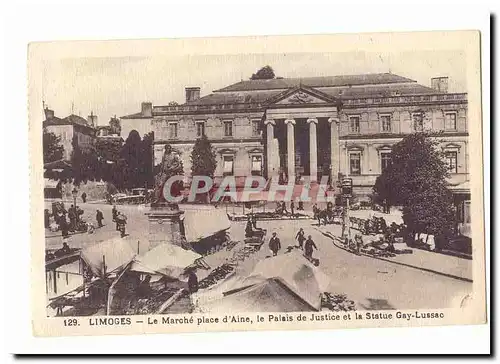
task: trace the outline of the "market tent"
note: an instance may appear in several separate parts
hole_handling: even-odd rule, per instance
[[[223,314],[239,312],[293,312],[314,311],[317,309],[310,305],[293,291],[279,278],[269,278],[262,281],[249,287],[243,287],[239,290],[229,292],[223,297],[219,299],[210,301],[200,307],[201,311],[206,313]]]
[[[185,235],[187,242],[195,242],[211,236],[219,232],[229,229],[231,225],[229,219],[225,210],[211,206],[211,208],[195,209],[190,210],[188,209],[185,210],[182,218],[184,222]]]
[[[324,274],[304,257],[300,252],[292,251],[292,252],[265,259],[258,262],[253,271],[241,284],[244,285],[248,282],[255,281],[256,277],[269,278],[279,278],[294,292],[309,304],[317,309],[321,308],[321,294],[327,291],[329,283],[328,277]]]
[[[148,251],[143,255],[135,258],[135,260],[131,267],[131,270],[143,273],[158,274],[163,274],[175,278],[179,278],[184,272],[185,268],[191,265],[202,256],[197,253],[190,250],[186,250],[178,246],[170,244],[161,244]]]
[[[81,254],[82,258],[89,266],[94,274],[102,277],[104,274],[104,264],[106,274],[113,273],[119,271],[126,266],[133,260],[135,253],[127,241],[120,238],[116,238],[101,242],[83,249]]]

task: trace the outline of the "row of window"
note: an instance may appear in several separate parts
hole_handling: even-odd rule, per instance
[[[349,165],[350,175],[361,175],[361,152],[349,152]],[[445,154],[445,162],[447,167],[450,174],[457,174],[457,169],[458,151],[446,151]],[[391,164],[391,152],[380,152],[380,157],[381,173]]]
[[[445,130],[450,131],[457,131],[457,112],[445,112]],[[392,119],[390,113],[385,115],[380,115],[380,126],[381,132],[385,132],[387,133],[392,132]],[[415,132],[422,132],[424,128],[424,118],[422,113],[412,113],[413,124],[413,128]],[[360,133],[360,116],[354,115],[356,116],[349,116],[349,133],[356,134]]]
[[[178,138],[178,122],[170,122],[168,125],[168,139],[174,139]],[[233,137],[233,121],[227,120],[223,121],[224,133],[224,137]],[[196,124],[196,137],[199,138],[205,135],[205,121],[197,121]],[[252,120],[252,136],[256,137],[260,136],[260,120]]]
[[[234,156],[229,155],[225,155],[223,158],[223,176],[230,176],[234,175]],[[261,155],[252,155],[251,158],[251,175],[262,175],[262,167],[263,159]]]

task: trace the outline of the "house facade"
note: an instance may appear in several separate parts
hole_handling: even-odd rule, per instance
[[[96,136],[96,131],[95,127],[97,118],[94,114],[89,115],[88,120],[76,115],[72,114],[64,118],[55,117],[53,110],[46,108],[44,110],[46,119],[43,122],[43,127],[49,132],[53,133],[60,138],[60,143],[64,148],[64,152],[63,159],[68,161],[70,160],[73,147],[73,137],[76,136],[79,147],[84,152],[90,152],[94,144]]]
[[[389,73],[377,74],[303,78],[283,78],[242,81],[215,91],[206,96],[200,97],[200,87],[186,87],[186,102],[181,105],[153,106],[151,128],[155,133],[155,164],[159,163],[165,143],[171,144],[183,161],[186,176],[189,177],[191,166],[190,156],[195,140],[205,134],[211,142],[217,154],[216,176],[232,175],[236,176],[261,175],[286,181],[307,177],[317,181],[327,178],[334,184],[340,174],[351,177],[354,185],[354,193],[361,197],[370,195],[376,178],[390,162],[391,147],[407,134],[424,131],[436,138],[443,149],[450,172],[450,185],[457,185],[468,180],[468,160],[467,93],[448,93],[448,79],[444,77],[432,78],[430,88],[410,79]]]
[[[152,131],[151,123],[153,116],[153,108],[151,102],[143,102],[141,105],[141,111],[137,113],[119,117],[119,125],[120,135],[125,141],[129,135],[132,130],[136,130],[139,134],[141,138],[146,134]]]

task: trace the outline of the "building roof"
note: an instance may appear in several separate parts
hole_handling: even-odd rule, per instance
[[[94,127],[88,124],[86,119],[83,118],[79,116],[72,114],[62,119],[54,116],[50,118],[43,121],[43,126],[60,125],[79,125],[88,128],[94,129]]]
[[[298,86],[303,85],[315,88],[320,87],[331,87],[350,86],[399,83],[416,83],[416,81],[408,78],[389,73],[377,73],[375,74],[345,75],[316,77],[296,78],[278,78],[266,80],[248,80],[239,82],[215,91],[216,92],[240,91],[263,90],[285,89]]]
[[[353,99],[375,97],[387,97],[394,96],[396,92],[400,96],[412,95],[431,94],[443,93],[429,87],[423,86],[416,83],[410,82],[404,84],[397,84],[379,85],[363,87],[364,86],[352,87],[347,86],[332,88],[322,88],[321,92],[331,97],[342,99]],[[247,103],[263,103],[277,96],[283,92],[282,88],[273,90],[241,91],[227,91],[222,92],[218,91],[203,97],[197,100],[189,102],[183,105],[205,105]]]
[[[137,113],[123,116],[120,117],[120,119],[150,119],[153,117],[148,116],[144,116],[141,111]]]

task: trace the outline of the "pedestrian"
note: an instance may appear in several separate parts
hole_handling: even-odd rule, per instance
[[[86,192],[83,192],[81,196],[83,203],[86,203],[87,196]]]
[[[306,257],[309,259],[313,258],[312,257],[313,249],[317,250],[317,247],[312,239],[311,235],[309,235],[305,243],[304,249]]]
[[[103,214],[98,208],[96,214],[96,218],[98,225],[99,229],[100,227],[104,227],[103,226],[102,222],[104,218],[103,215]]]
[[[256,223],[257,223],[256,215],[254,214],[251,215],[251,220],[253,228],[256,229],[257,229]]]
[[[269,247],[273,254],[273,256],[277,256],[278,251],[281,249],[280,239],[277,236],[276,232],[273,232],[272,236],[269,242]]]
[[[59,226],[60,226],[63,239],[68,237],[69,236],[68,225],[66,219],[66,218],[64,215],[60,217],[59,222]]]
[[[299,244],[299,248],[302,249],[303,249],[303,244],[306,239],[305,237],[305,233],[302,227],[296,235],[296,240],[298,240]]]
[[[282,204],[282,214],[288,214],[288,211],[287,210],[285,201],[283,201]]]
[[[248,217],[245,229],[245,237],[248,238],[252,237],[253,235],[253,231],[251,218],[249,215]]]
[[[199,286],[198,285],[198,279],[194,269],[190,270],[189,269],[188,278],[188,285],[189,291],[190,293],[194,293],[198,291]]]
[[[72,204],[68,210],[68,217],[70,221],[69,231],[75,231],[76,227],[76,210],[74,206]]]
[[[292,200],[290,205],[291,213],[291,218],[295,217],[294,216],[294,211],[295,205],[293,200]]]
[[[45,209],[44,212],[44,226],[45,228],[49,228],[50,224],[50,216],[49,209]]]
[[[116,218],[117,230],[119,230],[122,238],[125,237],[126,234],[125,229],[127,217],[122,213],[119,213]]]
[[[298,208],[297,210],[299,211],[303,211],[304,209],[303,201],[299,201],[298,204]]]

